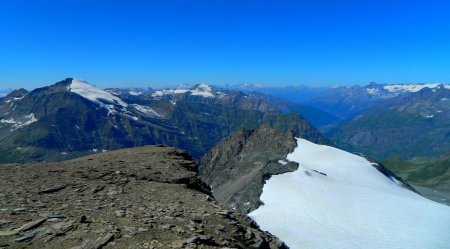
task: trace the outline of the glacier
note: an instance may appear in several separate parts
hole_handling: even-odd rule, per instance
[[[116,96],[115,96],[109,92],[100,89],[84,81],[76,79],[73,79],[71,83],[67,88],[67,90],[77,94],[85,98],[102,106],[106,106],[109,104],[114,104],[126,107],[128,106],[123,100]]]
[[[261,200],[264,204],[248,215],[260,225],[261,229],[266,230],[277,236],[291,248],[311,248],[326,249],[331,248],[398,249],[402,248],[415,249],[450,249],[450,207],[429,200],[404,187],[402,183],[386,176],[376,169],[371,162],[364,158],[330,146],[315,144],[304,139],[297,138],[297,148],[285,159],[299,163],[299,169],[293,172],[272,176],[264,185]]]

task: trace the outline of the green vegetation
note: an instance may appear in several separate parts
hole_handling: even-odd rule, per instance
[[[435,158],[418,158],[411,160],[404,160],[398,157],[388,159],[381,162],[396,174],[401,177],[409,183],[413,185],[421,187],[417,189],[420,192],[426,197],[445,204],[450,205],[450,155],[445,155]]]

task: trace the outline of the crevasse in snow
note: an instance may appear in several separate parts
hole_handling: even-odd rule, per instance
[[[398,248],[421,249],[442,249],[450,247],[450,207],[429,200],[403,187],[399,183],[383,175],[364,158],[329,146],[315,144],[303,139],[297,139],[298,146],[286,159],[300,164],[298,171],[273,176],[265,183],[261,199],[264,205],[249,214],[260,226],[263,230],[267,230],[277,236],[292,248],[335,248],[394,249]]]

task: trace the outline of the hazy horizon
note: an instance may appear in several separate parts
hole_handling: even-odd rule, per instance
[[[183,82],[167,84],[150,84],[152,83],[145,84],[145,83],[134,85],[125,83],[109,84],[100,84],[88,80],[75,77],[65,77],[68,78],[72,78],[81,80],[102,89],[109,88],[135,88],[148,89],[146,88],[159,89],[174,88],[178,87],[183,86],[189,87],[198,84],[206,84],[211,86],[220,87],[235,87],[244,84],[248,84],[267,88],[278,87],[282,88],[285,87],[308,87],[313,88],[334,87],[351,85],[356,86],[364,86],[368,85],[372,83],[381,84],[387,84],[391,85],[398,84],[448,84],[448,82],[368,82],[364,84],[326,84],[322,85],[312,84],[305,84],[275,85],[266,85],[257,83],[247,82],[228,83],[222,84],[203,82]],[[66,78],[62,78],[62,79],[40,85],[36,85],[35,87],[23,87],[19,85],[15,84],[10,86],[0,84],[0,97],[6,95],[3,93],[18,89],[23,88],[29,91],[39,88],[49,86],[54,84],[65,79]]]

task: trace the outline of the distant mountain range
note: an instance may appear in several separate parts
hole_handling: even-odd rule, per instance
[[[361,112],[356,116],[351,119],[344,122],[328,133],[333,139],[339,143],[349,145],[361,152],[379,158],[385,158],[395,156],[406,158],[425,156],[435,156],[450,151],[450,87],[446,85],[441,85],[433,88],[424,88],[416,92],[415,91],[403,94],[397,97],[388,99]]]
[[[53,85],[36,89],[30,92],[23,89],[17,90],[0,99],[0,157],[2,162],[34,161],[67,159],[85,154],[130,147],[152,144],[165,144],[185,149],[198,159],[219,141],[239,128],[253,129],[263,124],[282,130],[291,130],[299,136],[304,136],[318,142],[327,140],[301,116],[297,114],[284,115],[277,107],[261,99],[235,91],[220,91],[202,83],[186,89],[167,89],[163,90],[143,89],[113,89],[103,90],[82,81],[69,78]]]
[[[248,83],[244,83],[240,84],[228,86],[224,87],[227,89],[240,91],[246,93],[252,93],[256,92],[261,93],[272,95],[274,97],[282,98],[289,101],[302,104],[307,103],[311,99],[325,91],[331,87],[314,87],[303,85],[298,85],[279,87],[266,87],[261,85]]]
[[[281,98],[289,101],[320,110],[335,118],[329,120],[328,124],[334,124],[340,121],[351,118],[360,112],[385,100],[409,93],[416,92],[426,88],[433,89],[437,88],[442,84],[383,84],[371,83],[365,86],[355,85],[332,86],[322,87],[313,87],[300,85],[298,86],[276,87],[266,87],[247,83],[228,87],[231,89],[236,89],[248,93],[263,93],[277,98]],[[322,122],[319,127],[323,125]],[[448,87],[449,85],[443,85]]]

